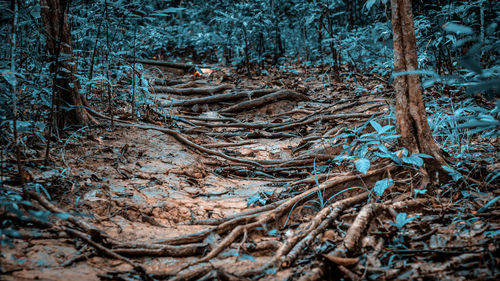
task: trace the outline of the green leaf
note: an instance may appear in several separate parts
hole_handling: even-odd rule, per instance
[[[21,237],[20,233],[18,233],[20,232],[14,229],[5,229],[1,230],[0,228],[0,233],[2,233],[13,238],[17,238]]]
[[[365,6],[368,12],[369,10],[370,12],[371,7],[376,3],[376,0],[368,0],[365,4]]]
[[[488,202],[482,207],[477,211],[477,214],[483,213],[485,211],[496,203],[500,198],[500,196],[498,196],[494,198]]]
[[[358,171],[364,174],[366,174],[370,167],[370,162],[368,159],[364,158],[360,158],[355,162],[355,166]]]
[[[391,223],[399,229],[403,228],[406,224],[412,221],[416,218],[417,218],[416,216],[412,217],[407,217],[407,214],[405,213],[398,213],[396,217],[396,222],[395,224]]]
[[[404,156],[402,159],[402,161],[408,164],[412,164],[416,166],[421,167],[424,163],[423,159],[418,156],[414,154],[410,156]]]
[[[387,188],[393,185],[394,181],[393,180],[389,178],[387,178],[377,181],[373,189],[375,193],[379,196],[383,196],[382,195]]]
[[[442,166],[443,169],[449,173],[455,173],[456,171],[452,168],[448,166]]]
[[[157,11],[156,11],[152,14],[155,16],[166,16],[170,14],[180,12],[186,9],[187,8],[177,7],[178,8],[174,7],[165,9]]]
[[[71,214],[67,213],[55,213],[54,215],[61,219],[62,220],[67,220],[70,216],[71,218]]]
[[[266,204],[266,200],[263,198],[262,197],[262,196],[259,192],[255,194],[248,199],[247,206],[251,206],[255,204],[260,203],[261,205],[265,205]]]
[[[467,57],[462,58],[459,62],[463,67],[472,71],[478,74],[482,73],[482,68],[479,62],[474,58],[470,56],[465,56]]]
[[[383,127],[381,133],[382,131],[382,133],[387,131],[393,128],[395,126],[391,125],[387,125]]]
[[[496,23],[491,23],[486,29],[486,33],[489,35],[493,35],[493,34],[497,28],[498,26],[498,24]]]
[[[381,125],[375,121],[373,120],[371,120],[370,123],[372,126],[379,134],[382,133],[382,129],[383,129]]]
[[[7,70],[3,70],[5,71],[2,71],[2,75],[4,78],[10,85],[15,87],[17,84],[17,80],[15,74],[12,72]]]
[[[247,254],[243,254],[239,256],[239,260],[243,260],[241,261],[248,260],[254,262],[256,261],[254,257],[250,255]]]
[[[384,153],[388,153],[386,154],[390,153],[386,146],[381,144],[377,146],[380,151]]]
[[[31,123],[28,121],[23,121],[17,120],[16,124],[16,128],[19,133],[26,133],[31,131]],[[13,126],[13,122],[10,122],[11,128],[12,130]]]
[[[278,231],[277,229],[273,229],[268,231],[268,235],[273,236],[278,236]]]
[[[496,236],[499,236],[500,234],[500,229],[492,231],[487,231],[485,232],[485,236],[492,238]]]
[[[450,32],[458,34],[472,34],[475,32],[470,27],[458,24],[453,23],[449,23],[444,26],[444,30],[448,32]]]
[[[51,200],[51,196],[50,195],[43,185],[39,184],[40,183],[35,183],[35,191],[40,194],[42,190],[46,196],[49,200]]]
[[[450,176],[452,176],[452,180],[455,181],[457,181],[463,177],[461,173],[458,172],[454,169],[448,166],[440,166],[446,171],[447,171]]]
[[[276,268],[272,267],[270,268],[269,268],[265,270],[264,269],[264,273],[269,275],[276,274],[277,271]]]
[[[427,154],[419,153],[414,153],[416,154],[412,154],[412,156],[417,156],[421,158],[426,158],[430,159],[434,158],[434,157]]]
[[[497,169],[487,175],[486,180],[489,183],[493,182],[496,178],[500,177],[500,169]]]
[[[414,189],[414,191],[416,195],[421,194],[425,194],[427,191],[427,189]]]

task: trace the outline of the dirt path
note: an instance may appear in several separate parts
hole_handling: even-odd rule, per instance
[[[293,279],[314,280],[314,276],[325,276],[340,271],[344,276],[361,278],[360,268],[389,279],[402,270],[384,272],[381,253],[384,243],[393,243],[385,238],[396,234],[386,219],[379,218],[379,226],[372,227],[362,242],[363,249],[371,249],[364,267],[348,267],[361,261],[358,257],[335,254],[339,251],[359,253],[360,249],[355,247],[368,223],[359,222],[356,216],[364,205],[371,206],[373,214],[387,209],[394,215],[423,206],[423,201],[415,200],[405,186],[414,171],[389,165],[387,161],[375,161],[365,176],[335,157],[339,155],[353,156],[341,146],[362,133],[374,132],[373,128],[355,131],[371,119],[384,126],[394,124],[389,116],[392,102],[389,89],[377,79],[366,80],[364,84],[326,84],[311,75],[307,80],[307,70],[301,70],[301,76],[278,72],[275,77],[240,81],[222,70],[210,76],[199,78],[188,75],[157,81],[151,97],[156,103],[147,116],[138,121],[116,120],[114,129],[109,127],[109,121],[103,120],[104,126],[81,131],[54,152],[54,157],[63,156],[58,172],[33,171],[34,181],[43,183],[55,197],[55,201],[78,220],[94,225],[102,234],[90,236],[91,240],[106,247],[110,252],[103,252],[57,228],[42,231],[43,237],[13,241],[15,248],[2,247],[2,267],[5,280],[92,280],[107,279],[134,280],[147,278],[139,272],[144,269],[153,279],[198,280],[203,277],[207,279],[240,280],[261,275],[262,280],[286,280]],[[336,195],[346,189],[360,186],[369,189],[379,180],[397,174],[399,179],[382,206],[367,204],[368,196],[361,187]],[[436,238],[432,219],[422,234]],[[325,258],[337,266],[331,273],[325,266]],[[484,231],[494,229],[484,221],[478,228]],[[108,258],[111,252],[132,259]],[[423,268],[424,274],[432,274],[432,269]],[[357,95],[353,91],[360,88],[365,89]]]

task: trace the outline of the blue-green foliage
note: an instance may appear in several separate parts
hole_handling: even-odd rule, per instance
[[[370,167],[370,162],[368,159],[364,158],[361,158],[355,161],[355,163],[356,169],[360,172],[364,174],[366,174]]]
[[[408,223],[412,221],[418,217],[407,217],[407,214],[405,213],[398,213],[396,216],[396,221],[395,223],[391,222],[391,225],[393,225],[397,227],[400,230]]]
[[[378,196],[382,196],[385,190],[390,187],[394,184],[394,181],[392,179],[386,178],[376,182],[373,188],[373,190]]]

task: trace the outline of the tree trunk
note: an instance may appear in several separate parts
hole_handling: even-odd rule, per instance
[[[420,78],[418,74],[408,74],[397,76],[394,81],[394,86],[396,97],[396,106],[397,132],[401,135],[400,139],[401,145],[407,149],[410,154],[422,153],[435,157],[426,161],[425,171],[430,175],[434,175],[436,171],[440,169],[441,165],[446,165],[442,150],[436,143],[433,138],[426,116],[425,107],[422,96],[422,90],[420,82]],[[394,73],[409,71],[413,71],[418,70],[417,49],[412,12],[411,0],[391,0],[392,12],[392,21],[394,41]]]
[[[84,125],[90,123],[96,123],[95,119],[88,113],[84,106],[88,105],[85,99],[79,94],[80,86],[79,80],[76,78],[77,68],[75,61],[74,63],[71,41],[71,37],[67,14],[68,10],[68,1],[64,0],[41,0],[41,13],[42,19],[46,32],[46,46],[51,62],[50,70],[54,75],[53,83],[54,91],[54,101],[55,105],[59,110],[55,116],[57,125],[61,128],[66,124],[79,125]]]

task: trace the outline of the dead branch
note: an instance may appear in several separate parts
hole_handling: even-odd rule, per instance
[[[290,133],[285,133],[279,132],[275,133],[255,130],[256,131],[248,132],[213,132],[205,133],[210,136],[225,137],[231,137],[233,136],[249,138],[271,138],[269,139],[276,138],[289,138],[298,137],[298,135]]]
[[[176,245],[180,245],[199,242],[206,238],[206,237],[216,230],[216,226],[211,228],[205,229],[199,232],[187,234],[182,236],[164,239],[156,241],[155,243],[161,244]]]
[[[360,280],[360,277],[344,266],[342,265],[337,265],[337,267],[339,270],[341,272],[351,280],[354,281]]]
[[[266,241],[261,241],[257,243],[252,243],[248,242],[243,245],[242,247],[245,251],[252,252],[258,252],[272,250],[270,251],[275,251],[281,247],[283,243],[277,240],[264,240]]]
[[[240,120],[234,118],[222,116],[213,117],[197,116],[179,115],[180,116],[175,116],[178,117],[193,120],[203,121],[218,122],[229,122],[240,123]]]
[[[468,262],[475,259],[479,259],[482,255],[483,254],[475,253],[466,253],[461,255],[454,257],[440,266],[429,269],[430,273],[434,273],[441,272],[454,269],[459,266]]]

